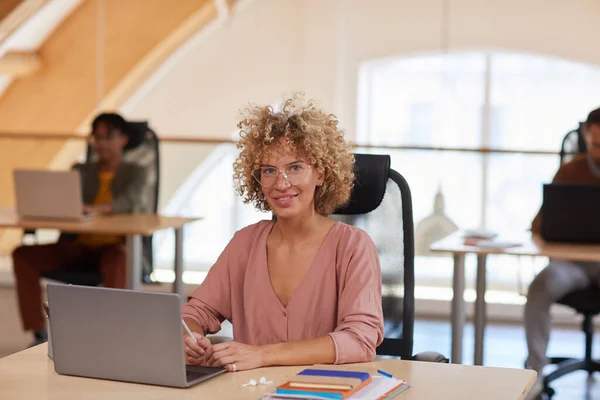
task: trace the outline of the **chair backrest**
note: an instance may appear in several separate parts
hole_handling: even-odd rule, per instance
[[[580,122],[578,128],[567,133],[563,139],[560,152],[560,164],[570,161],[573,157],[578,154],[585,153],[587,149],[586,143],[583,134],[583,125],[585,124]]]
[[[129,121],[128,142],[124,149],[123,161],[138,164],[146,168],[149,172],[149,182],[152,188],[151,194],[152,198],[150,203],[153,209],[147,211],[158,213],[158,207],[160,184],[160,163],[159,140],[156,134],[149,126],[148,121]],[[149,276],[153,270],[153,259],[152,236],[142,238],[142,245],[143,262],[142,275],[142,279],[148,282]],[[96,161],[97,157],[92,146],[88,144],[86,162]]]
[[[384,342],[377,349],[377,355],[396,356],[405,359],[412,358],[414,321],[414,233],[411,196],[409,187],[402,175],[390,168],[390,155],[377,155],[355,154],[355,182],[349,203],[335,212],[332,218],[359,227],[368,233],[376,245],[380,259],[382,272],[383,309],[385,324]]]

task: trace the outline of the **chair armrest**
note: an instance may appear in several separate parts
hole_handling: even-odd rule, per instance
[[[427,352],[422,352],[414,355],[411,359],[411,360],[418,361],[433,362],[440,363],[449,363],[449,359],[447,358],[443,355],[439,353],[430,351],[425,351]]]

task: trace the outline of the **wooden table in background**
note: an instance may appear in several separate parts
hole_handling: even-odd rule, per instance
[[[225,374],[187,389],[181,389],[58,375],[54,370],[53,362],[47,357],[47,346],[44,344],[0,359],[0,398],[13,400],[48,399],[74,400],[79,399],[174,399],[258,400],[263,394],[274,391],[275,386],[283,383],[305,367],[276,367]],[[535,372],[528,370],[471,366],[385,359],[370,363],[339,366],[344,369],[365,370],[375,375],[378,368],[410,383],[411,388],[399,395],[397,400],[434,399],[466,399],[507,400],[524,399],[534,383],[536,376]],[[241,387],[251,379],[259,380],[262,376],[275,382],[270,385],[261,385],[254,387]]]
[[[151,235],[157,231],[165,229],[175,229],[175,257],[174,261],[175,279],[173,292],[180,294],[183,300],[185,297],[182,277],[183,271],[183,225],[201,219],[199,218],[167,217],[155,214],[126,214],[98,216],[85,221],[73,221],[42,219],[21,219],[12,208],[0,209],[0,228],[37,229],[51,229],[74,234],[102,234],[126,236],[128,249],[128,288],[138,291],[141,287],[142,259],[142,237]]]
[[[452,334],[452,349],[451,362],[456,363],[462,363],[462,350],[463,330],[465,322],[465,304],[464,300],[465,278],[464,266],[465,255],[470,253],[477,254],[476,295],[474,318],[475,338],[474,365],[483,365],[484,332],[486,321],[486,306],[485,302],[486,282],[486,264],[488,255],[493,254],[523,256],[543,256],[556,259],[566,259],[576,261],[600,261],[600,245],[588,245],[544,242],[540,237],[527,234],[511,237],[504,237],[500,236],[494,240],[501,242],[518,242],[519,246],[502,249],[481,247],[465,245],[462,232],[456,232],[430,246],[430,250],[434,252],[452,253],[454,260],[453,287],[453,295],[451,316]]]

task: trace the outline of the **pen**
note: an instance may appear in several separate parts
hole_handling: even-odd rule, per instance
[[[193,335],[191,331],[183,319],[182,317],[181,320],[182,324],[188,335],[192,338],[194,342],[198,345],[198,342],[194,335]]]
[[[49,318],[50,317],[49,312],[49,306],[48,301],[47,301],[42,304],[47,317]]]
[[[389,378],[393,378],[394,377],[390,374],[384,371],[378,369],[377,372],[381,375],[385,376]]]

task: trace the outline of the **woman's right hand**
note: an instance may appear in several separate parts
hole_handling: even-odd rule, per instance
[[[192,332],[197,341],[197,344],[188,334],[184,338],[184,350],[186,359],[186,363],[190,365],[205,365],[205,352],[211,345],[209,339],[203,336],[196,332]]]

